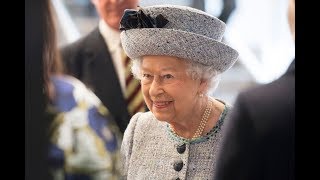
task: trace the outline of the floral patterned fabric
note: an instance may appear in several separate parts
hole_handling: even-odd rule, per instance
[[[50,141],[48,155],[48,160],[53,177],[60,180],[95,180],[118,179],[119,175],[119,151],[122,139],[120,132],[114,121],[107,110],[93,92],[86,88],[84,84],[75,78],[68,76],[52,76],[51,78],[54,88],[54,99],[48,108],[48,112],[54,116],[49,129]]]

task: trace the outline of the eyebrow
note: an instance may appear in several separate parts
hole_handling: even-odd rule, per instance
[[[176,71],[178,70],[174,67],[167,67],[160,70],[163,71],[167,71],[172,70]],[[147,70],[149,69],[142,66],[141,69],[144,70],[149,71],[151,70]]]

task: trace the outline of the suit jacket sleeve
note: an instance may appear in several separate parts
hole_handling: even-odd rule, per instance
[[[250,114],[244,99],[244,95],[240,94],[237,99],[231,113],[230,117],[223,128],[223,137],[222,144],[217,161],[217,169],[215,179],[222,180],[228,180],[232,179],[243,180],[248,180],[259,176],[259,168],[254,163],[255,159],[259,156],[259,151],[254,148],[258,147],[256,145],[255,129],[254,127],[255,125],[251,119]],[[248,168],[250,171],[244,170]]]

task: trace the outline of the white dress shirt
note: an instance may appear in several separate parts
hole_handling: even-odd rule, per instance
[[[115,30],[113,29],[109,26],[102,20],[100,20],[99,23],[99,30],[103,37],[107,45],[112,58],[113,63],[117,74],[120,81],[121,88],[123,93],[125,92],[125,69],[123,64],[123,60],[121,58],[122,50],[120,40],[120,31]]]

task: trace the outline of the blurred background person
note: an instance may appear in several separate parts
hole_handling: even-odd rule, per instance
[[[231,110],[227,101],[208,96],[208,89],[218,87],[219,76],[231,68],[238,58],[238,52],[231,47],[221,42],[226,25],[222,21],[200,10],[184,6],[164,5],[154,6],[140,7],[139,11],[126,11],[121,21],[121,42],[127,54],[132,60],[132,71],[135,76],[140,79],[144,98],[150,111],[144,113],[140,112],[133,116],[125,132],[121,149],[124,179],[206,179],[213,178],[215,159],[221,139],[220,128]]]
[[[27,180],[44,180],[42,179],[50,180],[49,171],[48,173],[47,153],[48,139],[45,135],[48,127],[48,118],[45,114],[46,96],[43,89],[43,70],[42,49],[43,40],[42,36],[43,32],[43,26],[45,22],[43,14],[45,1],[41,0],[36,0],[34,1],[25,1],[25,75],[25,128],[24,132],[25,134],[24,138],[25,140],[24,145],[25,149],[24,158],[25,163],[24,179]],[[11,142],[17,144],[9,138],[6,138]],[[5,143],[9,146],[11,145]]]
[[[86,84],[99,98],[116,120],[121,132],[124,132],[129,120],[134,113],[141,111],[145,111],[146,105],[144,104],[142,95],[140,91],[140,85],[138,81],[133,78],[130,72],[128,64],[129,60],[125,55],[120,44],[120,38],[119,23],[125,9],[133,9],[137,8],[138,0],[91,0],[97,11],[100,18],[98,26],[88,34],[75,42],[61,48],[62,58],[66,68],[66,72],[76,77]]]
[[[223,5],[222,7],[222,11],[221,11],[219,16],[217,17],[225,23],[227,24],[230,16],[236,7],[236,0],[222,0]]]
[[[48,131],[50,141],[48,149],[48,162],[53,179],[70,179],[75,180],[90,179],[94,180],[111,179],[117,179],[119,174],[119,151],[122,136],[116,124],[113,120],[108,111],[97,97],[80,81],[70,76],[63,74],[62,64],[57,47],[55,26],[51,6],[50,0],[46,0],[43,9],[43,60],[45,88],[48,99],[48,116],[52,117]]]
[[[294,141],[295,133],[295,62],[294,59],[285,74],[278,79],[268,84],[256,87],[240,93],[235,103],[232,114],[223,129],[223,139],[217,162],[216,173],[215,179],[220,180],[228,180],[232,179],[243,180],[255,180],[260,179],[269,180],[291,180],[295,179],[295,160],[294,156],[295,152],[295,145]],[[288,20],[293,40],[295,35],[295,0],[289,0],[288,16]]]

